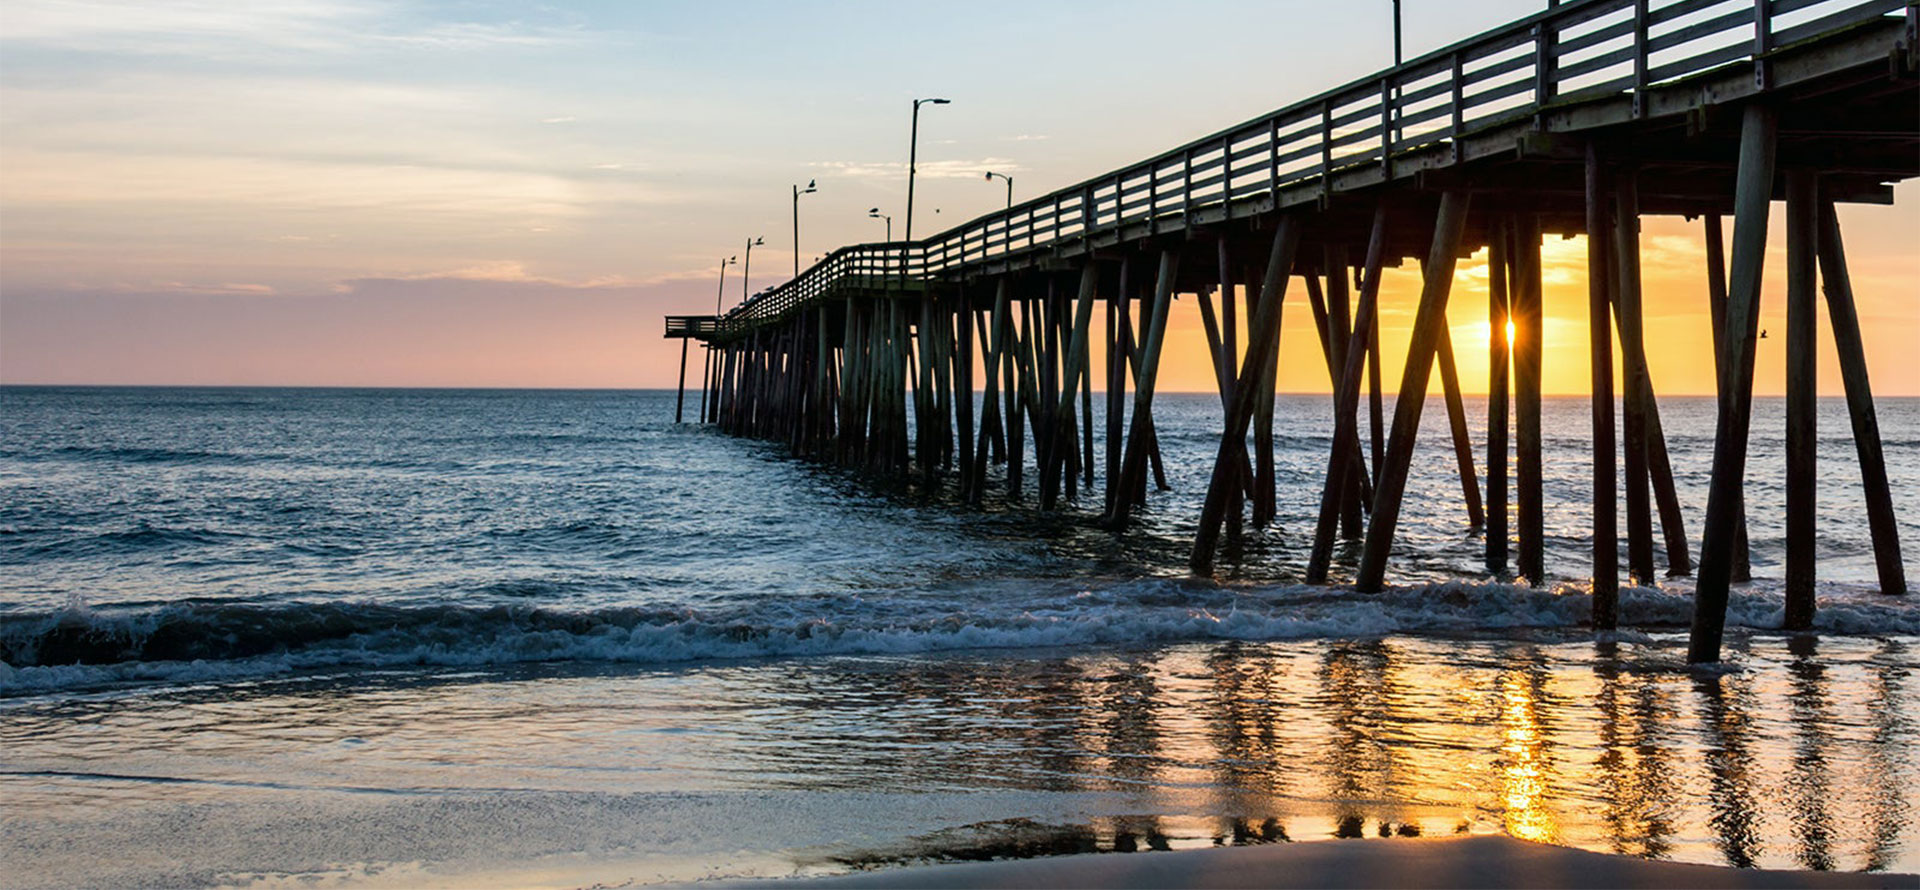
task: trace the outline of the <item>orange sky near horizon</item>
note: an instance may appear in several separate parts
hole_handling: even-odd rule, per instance
[[[1712,395],[1715,388],[1707,307],[1703,223],[1668,217],[1646,217],[1643,223],[1642,252],[1645,331],[1650,375],[1658,395]],[[1852,243],[1875,240],[1844,231],[1874,394],[1920,396],[1920,254],[1862,256]],[[1585,394],[1590,391],[1585,238],[1548,235],[1543,242],[1543,394]],[[1448,306],[1448,317],[1463,393],[1484,395],[1488,389],[1488,269],[1485,249],[1458,264]],[[1770,333],[1756,355],[1754,390],[1757,395],[1782,395],[1785,381],[1785,253],[1780,221],[1782,206],[1776,204],[1763,283],[1760,327]],[[1304,291],[1296,277],[1288,292],[1282,324],[1281,362],[1276,388],[1283,392],[1327,393],[1331,387]],[[1420,288],[1419,263],[1409,262],[1384,274],[1381,304],[1383,386],[1389,393],[1398,390]],[[1161,391],[1211,391],[1213,384],[1200,315],[1194,299],[1176,302],[1158,386]],[[1820,304],[1818,390],[1821,395],[1844,395],[1824,300]],[[1620,392],[1622,365],[1616,336],[1613,362],[1616,392]],[[1862,208],[1842,208],[1843,228],[1849,219],[1861,222]],[[1430,393],[1442,391],[1437,369],[1428,382]],[[1887,208],[1866,209],[1868,220]]]

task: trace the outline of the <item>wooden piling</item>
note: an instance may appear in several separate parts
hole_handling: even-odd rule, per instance
[[[1435,355],[1443,386],[1443,400],[1447,411],[1451,438],[1455,454],[1457,470],[1469,519],[1469,530],[1477,531],[1483,528],[1485,520],[1472,451],[1472,445],[1465,415],[1464,402],[1456,368],[1449,328],[1443,316],[1436,331]]]
[[[699,417],[702,424],[709,423],[709,394],[715,383],[713,379],[714,351],[714,345],[710,342],[703,342],[703,369]]]
[[[1774,109],[1756,102],[1745,107],[1736,179],[1735,222],[1725,325],[1725,354],[1712,469],[1688,653],[1689,662],[1718,662],[1728,599],[1733,539],[1743,489],[1762,270],[1776,149],[1776,119]]]
[[[1845,392],[1862,480],[1881,593],[1895,595],[1907,592],[1896,517],[1892,505],[1880,434],[1870,386],[1862,338],[1837,216],[1831,197],[1821,196],[1817,240],[1820,270]]]
[[[1333,242],[1323,248],[1323,269],[1326,277],[1330,340],[1332,385],[1336,390],[1344,373],[1348,355],[1355,350],[1350,342],[1352,329],[1349,283],[1349,263],[1347,245]],[[1359,459],[1359,443],[1356,437],[1353,444],[1354,456],[1341,476],[1340,512],[1342,537],[1353,539],[1363,534],[1362,504],[1363,490],[1370,495],[1371,486],[1363,460]]]
[[[1129,314],[1131,258],[1122,257],[1115,296],[1109,301],[1107,398],[1106,405],[1105,515],[1111,515],[1121,494],[1119,489],[1120,469],[1123,460],[1124,400],[1128,368],[1125,356],[1125,330]]]
[[[1031,313],[1029,303],[1023,298],[1018,301],[1020,321],[1016,322],[1013,304],[1009,306],[1007,339],[1002,354],[1005,378],[1005,399],[1007,439],[1006,488],[1009,501],[1018,502],[1023,498],[1025,425],[1023,421],[1025,382],[1021,361]]]
[[[1148,461],[1148,438],[1151,434],[1151,408],[1179,258],[1173,250],[1162,250],[1150,318],[1143,340],[1136,386],[1133,420],[1128,436],[1122,464],[1121,489],[1123,496],[1117,499],[1105,522],[1109,527],[1118,528],[1126,523],[1133,502],[1123,494],[1134,489],[1136,480],[1144,480]]]
[[[1428,262],[1423,267],[1424,281],[1386,453],[1376,472],[1374,503],[1355,587],[1362,592],[1377,592],[1383,588],[1386,567],[1438,343],[1445,324],[1445,311],[1455,266],[1455,259],[1467,215],[1470,193],[1462,190],[1448,190],[1441,195]]]
[[[1544,517],[1541,402],[1543,326],[1540,229],[1537,217],[1524,213],[1515,222],[1514,283],[1510,294],[1515,332],[1513,345],[1516,495],[1516,572],[1534,586],[1544,584]]]
[[[1651,583],[1653,577],[1652,524],[1648,454],[1646,393],[1649,389],[1642,330],[1637,177],[1631,170],[1617,173],[1614,183],[1615,208],[1611,250],[1615,260],[1609,289],[1613,319],[1618,331],[1623,366],[1622,437],[1628,540],[1628,566],[1631,577],[1639,584]]]
[[[1257,394],[1252,386],[1237,387],[1233,406],[1229,409],[1189,562],[1191,569],[1198,574],[1210,574],[1225,512],[1239,483],[1232,456],[1235,443],[1243,443],[1257,407]],[[1276,228],[1258,302],[1248,329],[1248,347],[1239,380],[1261,380],[1260,365],[1276,352],[1284,290],[1300,242],[1300,224],[1292,215],[1282,215]]]
[[[1817,325],[1816,304],[1818,189],[1816,174],[1806,168],[1786,170],[1786,217],[1787,243],[1785,435],[1785,601],[1784,630],[1810,630],[1815,612],[1815,567],[1817,435],[1816,342]]]
[[[675,424],[683,423],[683,413],[685,398],[686,363],[688,351],[688,342],[690,338],[682,337],[682,348],[679,366],[679,380],[677,389],[676,406],[674,420]]]
[[[955,352],[956,408],[958,412],[958,443],[961,450],[960,493],[963,500],[971,502],[974,493],[984,482],[983,474],[978,471],[973,459],[975,394],[974,381],[974,334],[970,301],[966,293],[962,291],[955,310],[954,326],[958,340]]]
[[[1381,348],[1379,340],[1379,326],[1376,306],[1373,310],[1377,317],[1370,318],[1368,326],[1369,335],[1367,343],[1368,357],[1367,373],[1369,396],[1369,413],[1371,452],[1369,466],[1373,468],[1376,490],[1378,485],[1379,468],[1384,460],[1385,446],[1385,431],[1381,363]]]
[[[1072,488],[1071,476],[1062,479],[1062,471],[1075,450],[1073,423],[1073,403],[1080,385],[1081,375],[1087,371],[1086,357],[1093,306],[1097,299],[1098,270],[1090,260],[1082,268],[1066,353],[1062,357],[1063,381],[1059,389],[1055,425],[1052,434],[1054,444],[1049,450],[1050,470],[1043,470],[1042,490],[1044,499],[1053,493],[1060,482],[1066,481],[1068,490]],[[1043,502],[1043,509],[1051,508],[1050,499]]]
[[[1363,365],[1372,353],[1365,345],[1375,338],[1374,326],[1380,275],[1386,249],[1387,211],[1384,205],[1376,208],[1365,263],[1365,272],[1355,313],[1355,326],[1350,336],[1341,373],[1335,384],[1335,429],[1322,495],[1315,535],[1306,575],[1307,583],[1326,583],[1340,507],[1342,480],[1351,475],[1352,459],[1359,452],[1358,407]]]
[[[1588,238],[1588,271],[1593,463],[1592,552],[1592,625],[1597,629],[1613,629],[1617,624],[1618,562],[1615,416],[1609,288],[1611,227],[1608,220],[1608,194],[1597,147],[1589,141],[1586,150],[1586,226]]]
[[[1002,278],[997,282],[991,313],[991,323],[982,342],[984,352],[985,384],[982,403],[985,416],[974,460],[974,473],[979,483],[972,489],[969,500],[976,507],[982,504],[986,481],[986,470],[995,439],[987,428],[988,422],[997,424],[1000,410],[999,391],[1000,376],[998,369],[1005,346],[1009,296],[1007,279]]]
[[[1718,213],[1709,213],[1704,219],[1708,282],[1709,313],[1715,364],[1716,400],[1725,400],[1726,367],[1725,326],[1727,294],[1726,266],[1722,220]],[[1751,576],[1746,517],[1743,503],[1736,506],[1736,524],[1730,572],[1730,581],[1744,583],[1750,581]]]
[[[1509,342],[1507,332],[1510,308],[1509,287],[1513,231],[1509,221],[1502,218],[1492,226],[1488,258],[1489,280],[1489,380],[1487,408],[1487,475],[1486,484],[1485,565],[1487,572],[1497,577],[1505,574],[1508,566],[1508,519],[1507,515]]]

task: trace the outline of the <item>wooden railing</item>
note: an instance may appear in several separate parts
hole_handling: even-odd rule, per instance
[[[709,339],[718,331],[718,317],[709,315],[698,315],[694,316],[666,316],[664,338],[686,338]]]
[[[1317,182],[1319,195],[1331,194],[1335,173],[1377,164],[1390,179],[1396,154],[1448,146],[1458,152],[1458,138],[1481,128],[1528,117],[1555,105],[1630,93],[1640,114],[1640,95],[1649,88],[1744,60],[1753,66],[1757,86],[1767,86],[1768,55],[1779,48],[1906,9],[1912,19],[1914,4],[1897,0],[1574,0],[1240,125],[1203,137],[1142,162],[982,217],[913,243],[862,244],[836,250],[795,279],[740,304],[721,318],[723,331],[770,321],[824,296],[853,276],[874,289],[914,282],[1026,250],[1056,246],[1126,226],[1143,225],[1148,234],[1182,225],[1196,210],[1264,197],[1280,207],[1282,191]]]

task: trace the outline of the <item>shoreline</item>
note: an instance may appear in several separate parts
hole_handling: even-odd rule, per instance
[[[832,876],[727,880],[675,886],[719,890],[723,888],[900,888],[904,890],[941,890],[945,888],[1250,888],[1458,888],[1629,888],[1652,887],[1733,888],[1912,888],[1920,885],[1920,876],[1898,873],[1789,871],[1655,861],[1519,840],[1504,836],[1330,840],[1243,847],[1126,854],[1090,853],[1032,859],[908,866]]]

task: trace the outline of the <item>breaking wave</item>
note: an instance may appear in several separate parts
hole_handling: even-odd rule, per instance
[[[1543,590],[1501,583],[1454,582],[1397,588],[1375,595],[1301,585],[1240,591],[1187,580],[1144,580],[1079,590],[947,592],[940,596],[866,598],[853,594],[784,597],[748,606],[558,609],[524,605],[396,605],[362,601],[276,604],[180,603],[138,612],[103,613],[76,602],[56,612],[0,614],[0,696],[146,682],[208,682],[331,668],[421,665],[476,666],[558,661],[672,663],[716,659],[867,654],[909,654],[961,649],[1147,645],[1217,639],[1253,641],[1582,627],[1587,621],[1591,599],[1574,585]],[[1920,610],[1903,599],[1838,589],[1824,591],[1815,629],[1827,634],[1920,634]],[[1621,627],[1641,631],[1678,630],[1689,623],[1693,604],[1684,591],[1631,588],[1621,591]],[[1733,593],[1728,626],[1766,630],[1780,627],[1784,610],[1778,593],[1749,589]]]

